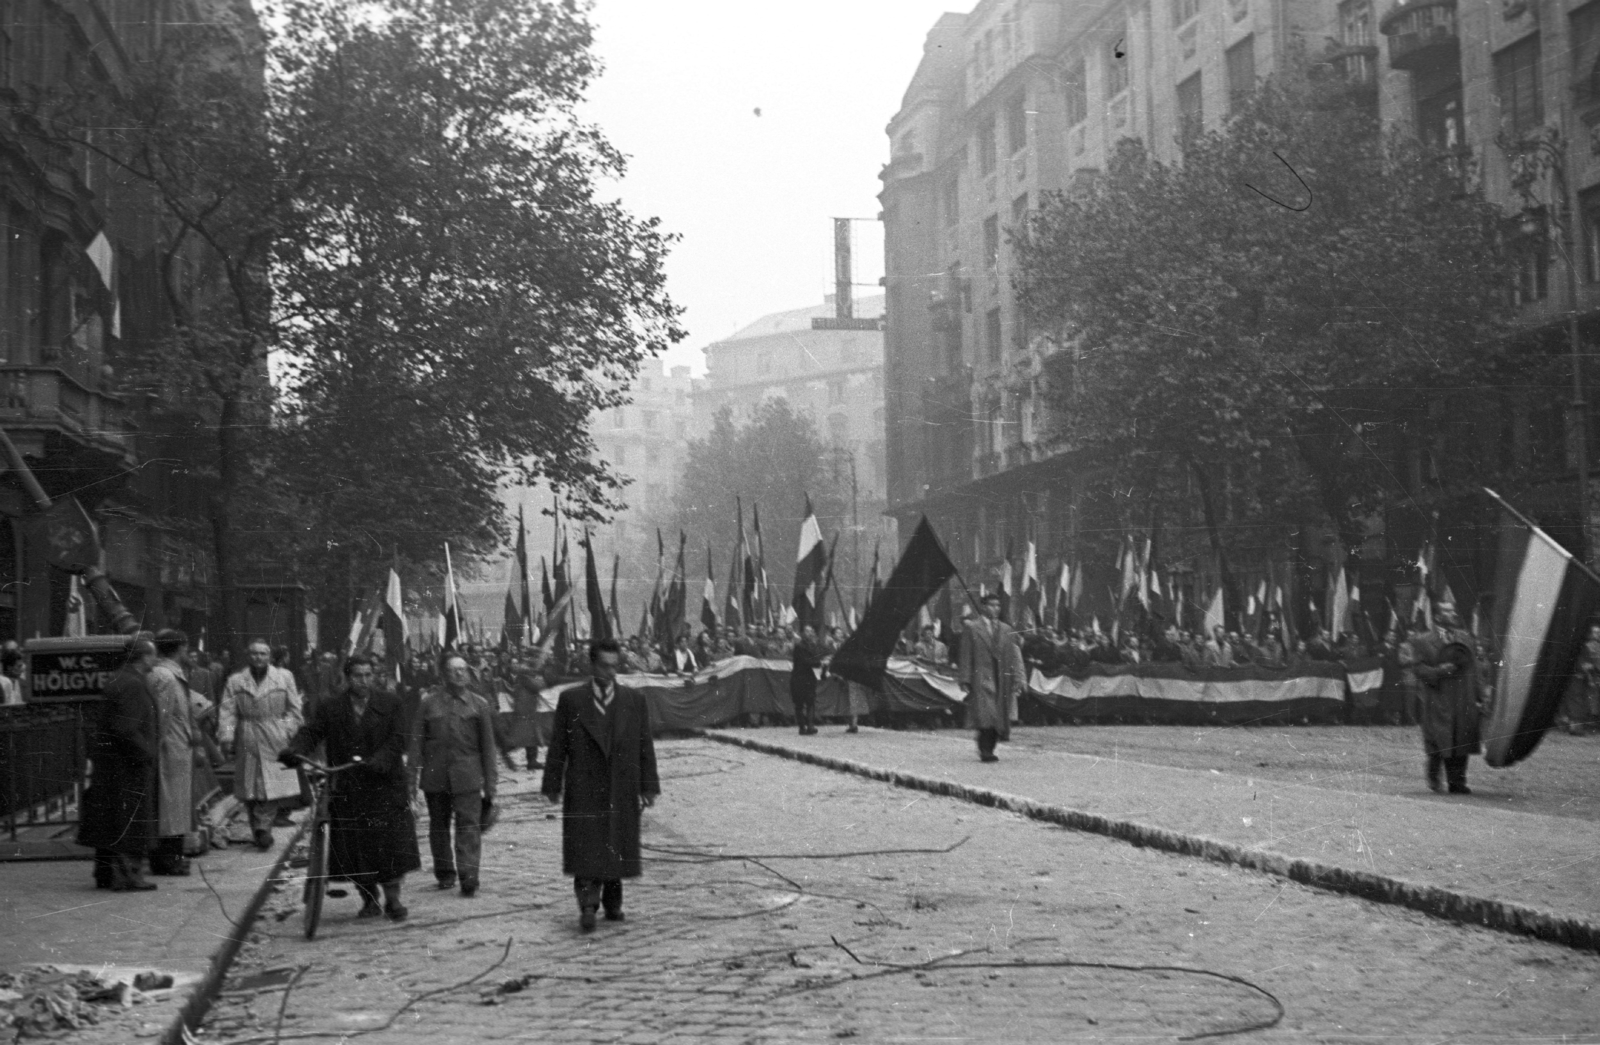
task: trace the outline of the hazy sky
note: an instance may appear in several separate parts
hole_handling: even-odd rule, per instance
[[[633,213],[660,217],[666,230],[682,235],[667,264],[669,293],[685,310],[688,338],[669,353],[668,361],[704,369],[700,349],[766,313],[818,303],[832,288],[832,217],[876,218],[879,170],[889,156],[884,127],[895,111],[921,56],[924,36],[944,10],[968,11],[976,0],[805,0],[784,4],[728,0],[595,0],[596,51],[606,67],[584,111],[631,160],[618,194]],[[856,271],[857,297],[875,294],[882,273],[881,226],[871,220],[856,224]]]

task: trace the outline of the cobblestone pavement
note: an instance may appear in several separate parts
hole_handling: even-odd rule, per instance
[[[1159,726],[1063,726],[1020,728],[1013,731],[1013,748],[1079,753],[1182,768],[1249,774],[1264,779],[1385,795],[1424,794],[1423,759],[1418,726],[1201,727]],[[1500,809],[1600,822],[1600,736],[1581,737],[1551,731],[1527,760],[1507,769],[1493,769],[1477,757],[1469,761],[1469,783],[1474,789],[1474,802]]]
[[[660,742],[665,795],[646,816],[647,871],[626,886],[628,921],[581,934],[569,881],[559,875],[559,825],[524,773],[505,790],[503,823],[486,839],[483,888],[475,899],[433,891],[428,873],[412,876],[411,920],[402,926],[356,921],[354,897],[330,901],[318,941],[301,940],[292,885],[260,924],[201,1038],[238,1044],[279,1040],[642,1042],[966,1042],[1161,1041],[1272,1024],[1235,1040],[1345,1042],[1600,1041],[1600,956],[1438,921],[1223,866],[1177,857],[701,740]],[[241,990],[244,975],[271,969],[293,970],[293,989]]]

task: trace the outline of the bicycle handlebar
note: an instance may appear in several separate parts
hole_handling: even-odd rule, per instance
[[[355,761],[334,767],[325,766],[309,758],[302,757],[298,764],[312,773],[323,775],[331,775],[361,764],[359,756]]]

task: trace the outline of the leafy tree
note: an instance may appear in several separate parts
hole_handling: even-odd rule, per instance
[[[618,402],[639,361],[682,336],[660,270],[669,237],[595,194],[599,183],[622,174],[622,157],[573,112],[595,70],[586,6],[573,0],[288,0],[271,36],[250,23],[167,26],[161,45],[120,92],[89,85],[32,100],[35,134],[102,155],[147,202],[164,242],[157,271],[170,301],[169,333],[132,347],[122,362],[130,381],[207,429],[212,442],[195,466],[212,480],[208,514],[228,631],[239,631],[238,582],[246,558],[293,561],[319,584],[369,583],[396,556],[436,574],[443,542],[482,551],[504,536],[505,518],[494,489],[504,480],[544,480],[564,490],[577,514],[604,515],[619,485],[584,435],[588,412]],[[268,352],[278,364],[278,388],[268,381]]]
[[[1401,479],[1407,445],[1452,446],[1442,480],[1460,484],[1485,474],[1480,448],[1458,438],[1461,388],[1489,388],[1508,362],[1506,254],[1498,212],[1463,184],[1462,172],[1414,143],[1380,133],[1374,112],[1331,103],[1311,75],[1294,70],[1260,87],[1227,125],[1188,144],[1180,164],[1159,163],[1137,141],[1122,141],[1104,174],[1083,191],[1052,197],[1015,237],[1021,271],[1016,290],[1032,325],[1053,333],[1062,347],[1048,363],[1058,438],[1142,505],[1123,524],[1172,523],[1168,559],[1199,550],[1183,546],[1183,527],[1195,525],[1231,587],[1233,555],[1258,555],[1299,522],[1332,519],[1354,547],[1363,511],[1408,497]]]
[[[848,490],[835,485],[826,445],[809,415],[796,412],[786,399],[766,400],[746,424],[735,424],[730,407],[720,410],[707,437],[691,442],[682,476],[676,488],[674,515],[663,527],[669,534],[680,529],[690,536],[690,578],[697,575],[695,552],[703,557],[705,543],[710,540],[720,578],[737,542],[735,497],[743,498],[747,531],[752,526],[751,507],[759,504],[768,578],[777,606],[788,606],[806,494],[810,497],[827,541],[849,522]],[[848,540],[840,538],[835,581],[851,576],[847,561]]]

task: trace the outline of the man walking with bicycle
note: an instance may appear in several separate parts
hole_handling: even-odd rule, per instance
[[[415,825],[409,803],[410,787],[404,756],[406,745],[405,721],[399,697],[376,686],[373,662],[361,654],[348,659],[344,667],[346,684],[340,693],[316,703],[310,721],[296,733],[278,759],[292,767],[324,743],[329,766],[349,766],[331,779],[329,879],[350,879],[364,901],[358,917],[375,917],[382,913],[395,922],[404,920],[409,912],[401,902],[402,876],[421,867]],[[379,906],[379,890],[383,893],[383,907]]]

